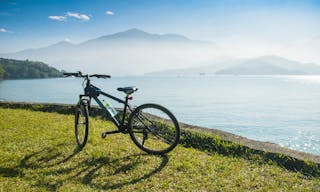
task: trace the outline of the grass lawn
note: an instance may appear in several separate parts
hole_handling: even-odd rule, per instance
[[[97,118],[90,118],[90,130],[88,143],[82,151],[78,150],[75,142],[73,124],[74,116],[17,109],[6,109],[0,108],[0,191],[99,191],[103,190],[118,191],[320,191],[320,179],[316,177],[306,176],[299,172],[291,171],[271,163],[263,163],[239,157],[226,156],[213,152],[209,153],[192,148],[186,148],[180,145],[166,156],[158,156],[148,155],[137,148],[130,139],[129,135],[120,134],[110,135],[105,139],[100,138],[102,131],[116,129],[111,123]]]

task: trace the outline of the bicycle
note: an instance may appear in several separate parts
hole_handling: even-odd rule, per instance
[[[107,131],[102,133],[101,137],[104,138],[109,134],[122,133],[126,134],[129,133],[132,140],[140,149],[150,154],[154,154],[159,155],[167,153],[174,149],[178,144],[180,137],[180,128],[178,122],[173,114],[167,109],[161,105],[150,103],[141,105],[137,107],[133,107],[129,104],[129,100],[132,100],[132,94],[138,90],[138,88],[133,86],[131,87],[123,87],[117,88],[117,90],[125,93],[125,100],[121,99],[104,92],[99,88],[91,84],[90,78],[94,77],[99,78],[111,78],[111,75],[95,74],[90,75],[86,74],[82,74],[80,71],[76,73],[64,73],[65,78],[71,76],[84,78],[83,84],[84,94],[79,94],[79,100],[76,106],[75,119],[75,132],[76,142],[81,150],[87,143],[89,131],[89,114],[91,103],[91,99],[93,98],[100,108],[103,109],[104,113],[113,123],[118,129],[113,131]],[[122,113],[118,111],[108,103],[103,103],[98,97],[101,95],[116,101],[124,105]]]

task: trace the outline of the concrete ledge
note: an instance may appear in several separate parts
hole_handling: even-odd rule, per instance
[[[314,162],[320,165],[320,156],[318,155],[308,153],[291,149],[283,147],[277,144],[269,142],[266,142],[254,140],[227,132],[215,129],[208,128],[191,125],[182,123],[180,123],[180,126],[185,129],[201,130],[201,131],[214,134],[214,135],[218,135],[224,140],[228,141],[256,150],[278,154],[281,154],[290,156],[300,160],[306,160]]]

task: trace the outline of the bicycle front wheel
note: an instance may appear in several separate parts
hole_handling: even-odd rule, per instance
[[[174,116],[169,110],[162,106],[155,104],[143,104],[135,109],[131,114],[129,118],[128,125],[128,130],[130,134],[131,138],[138,147],[144,151],[150,154],[162,154],[167,153],[176,147],[179,141],[180,137],[180,130],[178,122]]]
[[[76,107],[75,120],[75,133],[76,141],[79,147],[79,148],[83,148],[86,145],[88,137],[89,124],[89,120],[88,116],[89,116],[88,108],[88,104],[87,100],[83,99],[84,100],[80,100]]]

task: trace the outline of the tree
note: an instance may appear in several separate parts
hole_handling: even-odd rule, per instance
[[[32,78],[39,78],[58,77],[62,77],[62,73],[56,69],[47,65],[47,64],[40,62],[25,60],[24,61],[20,60],[8,59],[0,58],[0,79],[11,79]]]
[[[4,74],[4,70],[2,66],[0,64],[0,79],[3,79]]]

